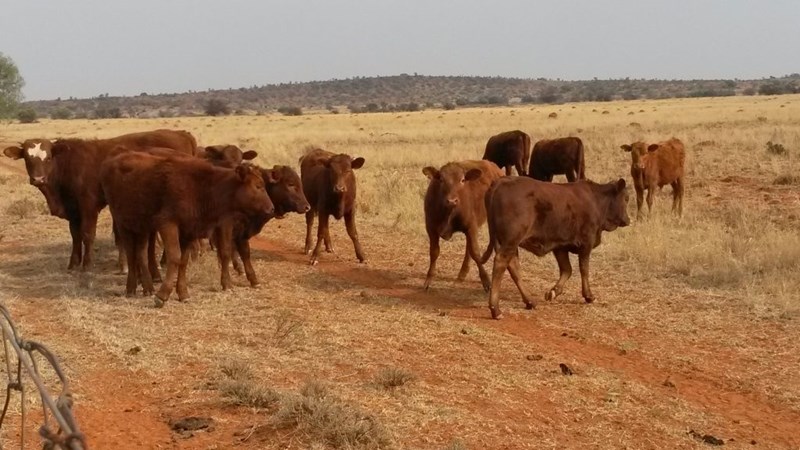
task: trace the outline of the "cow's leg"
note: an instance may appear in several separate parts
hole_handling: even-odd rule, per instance
[[[458,281],[464,281],[469,272],[470,262],[469,245],[469,241],[467,238],[467,242],[465,248],[465,252],[460,270],[459,271],[457,278]]]
[[[511,165],[507,165],[506,164],[505,169],[506,176],[511,176],[511,170],[513,166]]]
[[[148,296],[154,294],[154,288],[153,279],[150,270],[149,251],[150,233],[136,235],[135,245],[136,253],[136,264],[134,267],[129,264],[129,268],[132,272],[135,268],[138,277],[143,289],[143,295]]]
[[[118,253],[118,273],[123,275],[128,273],[128,263],[125,248],[119,235],[119,232],[116,225],[112,219],[112,234],[114,238],[115,245],[117,249]]]
[[[136,236],[129,232],[121,230],[117,230],[116,236],[125,253],[128,267],[129,269],[127,276],[126,289],[126,296],[130,297],[135,295],[139,280],[135,238]]]
[[[577,181],[577,174],[572,170],[567,170],[565,174],[566,178],[567,178],[568,182],[573,182]]]
[[[525,173],[523,166],[521,161],[517,161],[515,164],[516,171],[518,176],[523,176]]]
[[[637,208],[637,220],[641,220],[642,219],[642,215],[641,211],[644,199],[644,189],[640,189],[637,187],[635,187],[636,194]]]
[[[231,261],[234,271],[239,275],[245,274],[243,267],[243,258],[239,252],[237,247],[231,256]]]
[[[327,228],[325,233],[324,238],[325,251],[328,253],[334,253],[334,249],[332,245],[332,242],[330,237],[329,228]]]
[[[251,262],[251,251],[249,243],[249,239],[245,239],[239,238],[236,243],[238,253],[241,257],[247,279],[250,283],[251,287],[255,288],[259,286],[259,282]]]
[[[147,247],[148,268],[153,282],[161,282],[162,280],[160,270],[160,266],[156,258],[156,240],[157,232],[149,233]]]
[[[671,184],[673,189],[673,204],[672,208],[673,212],[677,212],[678,216],[682,216],[682,203],[684,191],[684,187],[682,178],[679,178]]]
[[[428,231],[429,239],[429,250],[430,260],[429,267],[424,285],[424,289],[428,290],[434,276],[436,272],[436,263],[438,259],[440,252],[440,240],[438,235],[434,232]]]
[[[502,313],[499,306],[499,294],[503,276],[508,266],[509,261],[517,249],[499,248],[496,252],[493,264],[493,269],[489,300],[489,308],[493,319],[498,319],[502,318]]]
[[[319,216],[319,222],[318,226],[316,243],[313,250],[312,256],[310,260],[310,264],[314,265],[318,264],[319,260],[319,256],[326,231],[329,225],[329,216],[326,212],[320,211]]]
[[[93,246],[96,234],[96,230],[98,215],[96,212],[89,212],[84,214],[81,221],[81,235],[83,242],[84,251],[82,265],[82,270],[85,272],[91,271],[93,262]]]
[[[656,187],[652,185],[647,188],[647,194],[646,199],[648,210],[648,216],[652,214],[652,209],[653,201],[656,189]]]
[[[177,291],[179,301],[183,302],[189,300],[187,273],[187,269],[191,254],[190,247],[193,244],[190,242],[181,242],[180,246],[181,248],[181,252],[180,265],[178,271],[176,291]]]
[[[483,287],[486,292],[489,292],[491,287],[491,283],[488,275],[481,262],[481,254],[478,246],[477,229],[473,228],[469,228],[466,234],[466,239],[467,255],[476,263],[478,270],[480,279]]]
[[[162,307],[168,299],[174,288],[178,275],[179,268],[182,258],[178,227],[174,224],[166,224],[159,228],[159,235],[161,236],[167,261],[167,267],[163,282],[157,292],[154,301],[156,307]]]
[[[233,232],[231,224],[224,224],[215,230],[218,236],[217,244],[217,253],[221,267],[221,285],[223,290],[231,289],[232,285],[230,273],[230,266],[232,250]]]
[[[534,309],[536,306],[536,301],[527,294],[521,283],[519,259],[518,249],[514,256],[508,261],[508,270],[511,277],[518,289],[522,297],[524,303],[527,309]]]
[[[558,263],[560,275],[559,280],[553,288],[545,294],[545,299],[549,301],[554,299],[563,292],[563,287],[570,277],[572,273],[572,268],[569,259],[569,253],[565,250],[554,250],[553,253]]]
[[[68,266],[68,270],[71,270],[81,264],[82,258],[82,246],[81,227],[81,223],[79,219],[69,219],[69,226],[72,239],[72,252]]]
[[[355,210],[351,210],[351,211],[345,214],[344,217],[346,229],[349,236],[353,243],[355,252],[357,258],[361,263],[365,262],[365,256],[362,248],[360,243],[356,227],[355,218]],[[326,226],[326,236],[328,231]]]
[[[306,238],[305,242],[304,253],[308,255],[310,253],[312,245],[312,233],[314,222],[316,212],[312,209],[306,213]]]
[[[579,254],[579,268],[581,276],[582,288],[582,294],[586,303],[591,303],[594,301],[594,297],[592,293],[590,288],[589,277],[589,273],[590,251],[586,251]]]

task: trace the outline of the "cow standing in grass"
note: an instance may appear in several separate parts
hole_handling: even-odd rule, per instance
[[[526,175],[526,170],[528,166],[531,154],[531,140],[529,135],[519,130],[514,130],[501,133],[490,138],[487,142],[482,159],[490,161],[494,163],[503,170],[504,167],[506,175],[511,175],[511,168],[515,167],[518,175]]]
[[[361,262],[366,261],[357,233],[355,220],[356,204],[356,189],[357,185],[354,170],[360,169],[366,160],[362,157],[353,158],[346,154],[336,154],[320,149],[313,149],[300,158],[301,176],[303,191],[311,208],[306,214],[307,231],[306,229],[305,254],[311,253],[310,265],[318,264],[323,241],[328,252],[334,252],[329,233],[329,217],[333,216],[337,220],[344,218],[347,232],[353,243],[357,259]],[[317,239],[312,251],[312,231],[315,215],[319,216]]]
[[[503,176],[503,172],[492,162],[483,160],[453,162],[446,164],[439,169],[432,167],[424,167],[423,172],[430,180],[424,201],[424,207],[426,228],[429,239],[430,262],[424,286],[428,290],[436,271],[436,265],[440,250],[440,239],[449,240],[455,232],[463,232],[466,237],[466,249],[462,265],[458,275],[458,280],[464,280],[469,270],[470,257],[477,264],[480,278],[485,289],[489,290],[489,277],[480,261],[478,243],[478,230],[486,221],[486,208],[484,202],[484,197],[492,182]]]
[[[637,219],[642,219],[641,211],[645,189],[647,192],[648,213],[651,212],[655,190],[668,184],[672,185],[673,202],[671,210],[681,216],[685,183],[684,179],[685,149],[684,145],[678,138],[672,138],[666,141],[649,145],[640,141],[620,146],[625,151],[631,153],[632,160],[631,165],[631,172],[637,199]]]
[[[564,285],[571,275],[572,269],[569,259],[569,253],[578,254],[582,285],[582,294],[587,304],[595,300],[589,285],[589,264],[591,251],[601,243],[601,233],[629,225],[630,221],[627,214],[628,195],[626,191],[624,178],[604,185],[582,180],[575,183],[555,184],[522,177],[504,178],[496,182],[487,193],[486,198],[490,239],[490,246],[481,261],[487,262],[493,250],[496,254],[493,266],[489,306],[493,319],[499,319],[502,315],[499,305],[499,293],[504,272],[508,270],[522,297],[527,309],[535,308],[536,303],[526,292],[521,283],[519,260],[519,247],[525,249],[540,257],[552,252],[558,264],[560,275],[558,282],[544,297],[548,300],[552,300],[562,293]]]
[[[576,137],[565,137],[554,139],[544,139],[535,143],[531,155],[528,175],[536,180],[552,182],[554,175],[565,175],[568,181],[572,182],[586,178],[585,173],[584,147],[581,139]]]

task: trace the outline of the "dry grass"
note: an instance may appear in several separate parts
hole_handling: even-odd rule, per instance
[[[796,276],[800,254],[800,196],[794,176],[798,168],[796,151],[777,155],[765,152],[765,142],[779,142],[789,149],[800,148],[800,96],[622,102],[523,108],[468,109],[401,114],[274,116],[137,120],[51,121],[3,130],[10,140],[52,136],[106,137],[127,132],[164,127],[189,129],[205,144],[230,143],[258,150],[261,165],[296,164],[303,149],[310,144],[367,158],[358,173],[359,230],[369,263],[357,265],[342,223],[331,224],[336,254],[324,254],[319,267],[311,268],[301,250],[305,222],[300,215],[269,223],[263,234],[270,246],[254,250],[255,267],[265,287],[250,290],[245,279],[236,277],[234,291],[221,292],[215,255],[207,253],[190,267],[191,301],[154,309],[150,298],[122,298],[124,278],[113,274],[114,258],[107,212],[101,215],[94,285],[81,287],[66,270],[70,238],[65,222],[47,215],[23,219],[5,212],[13,201],[41,197],[18,172],[18,161],[0,160],[5,195],[0,197],[0,289],[12,295],[9,305],[28,313],[26,322],[63,357],[85,409],[100,408],[109,398],[94,391],[110,366],[144,381],[153,399],[149,407],[157,416],[179,408],[216,410],[229,402],[247,407],[222,409],[240,415],[255,408],[258,419],[284,430],[257,442],[255,448],[315,448],[372,445],[385,439],[401,448],[626,448],[689,448],[698,444],[686,433],[691,429],[744,442],[752,438],[776,448],[788,445],[735,422],[752,423],[769,404],[783,412],[800,412],[800,278]],[[530,133],[534,139],[577,134],[585,141],[588,177],[600,181],[628,176],[630,160],[619,144],[679,136],[687,145],[688,184],[682,220],[669,214],[670,187],[657,195],[654,211],[647,219],[607,235],[591,259],[596,305],[582,305],[579,280],[571,279],[563,297],[526,312],[507,278],[501,295],[508,318],[491,323],[474,268],[464,283],[454,281],[464,248],[462,236],[443,244],[437,283],[427,295],[420,290],[428,259],[421,200],[428,182],[420,167],[481,156],[487,136],[516,127]],[[555,262],[522,252],[523,283],[538,297],[556,280]],[[221,369],[224,376],[214,397],[192,389]],[[374,386],[405,385],[411,373],[415,382],[395,396]],[[221,431],[213,435],[222,447],[231,446],[230,436]],[[561,376],[559,362],[576,369],[576,376]],[[738,404],[749,405],[748,417],[733,415]],[[111,380],[114,393],[132,380]],[[669,375],[677,388],[670,390],[662,385]],[[632,110],[639,126],[630,126]]]

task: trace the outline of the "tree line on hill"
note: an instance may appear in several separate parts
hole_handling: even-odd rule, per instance
[[[427,76],[402,74],[397,76],[361,77],[339,80],[275,84],[245,88],[173,94],[154,94],[142,93],[136,96],[114,97],[105,94],[85,99],[72,98],[26,102],[22,107],[34,116],[61,119],[79,118],[166,117],[204,115],[244,115],[277,113],[299,115],[308,110],[362,113],[413,111],[436,108],[454,109],[460,106],[526,104],[555,104],[572,102],[731,96],[736,95],[776,95],[800,92],[800,74],[756,80],[693,80],[599,79],[576,81],[495,77],[445,76]]]

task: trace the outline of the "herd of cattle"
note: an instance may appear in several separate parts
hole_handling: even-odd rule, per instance
[[[293,212],[306,214],[305,251],[313,265],[319,262],[322,243],[332,252],[328,218],[343,219],[358,261],[365,262],[355,223],[357,185],[354,171],[364,166],[365,159],[318,149],[306,152],[299,160],[300,174],[287,165],[266,169],[250,163],[258,154],[230,145],[198,147],[195,138],[187,131],[162,129],[105,139],[30,139],[4,150],[6,157],[24,160],[30,183],[42,192],[52,215],[68,220],[73,245],[68,267],[91,271],[94,240],[99,212],[109,205],[121,272],[127,272],[126,294],[134,295],[140,285],[145,295],[155,294],[155,305],[161,307],[175,289],[180,300],[189,298],[186,271],[191,255],[201,239],[209,239],[220,261],[222,289],[231,288],[230,265],[241,272],[236,256],[240,256],[248,282],[254,287],[260,284],[250,259],[249,239],[258,234],[269,220]],[[516,129],[489,138],[483,160],[450,162],[441,167],[425,167],[422,171],[430,180],[424,200],[426,228],[430,241],[430,263],[424,286],[428,290],[434,276],[442,238],[448,241],[456,231],[466,234],[466,253],[457,279],[465,279],[472,260],[476,264],[484,289],[490,292],[489,308],[494,319],[501,317],[498,301],[501,278],[507,269],[528,309],[536,304],[520,284],[518,252],[519,246],[539,256],[553,252],[560,270],[560,279],[544,297],[549,300],[559,295],[572,272],[568,253],[578,254],[584,301],[594,301],[589,285],[589,255],[600,242],[601,233],[629,225],[625,179],[603,184],[586,180],[583,142],[575,137],[539,141],[531,148],[530,135]],[[682,142],[674,138],[653,145],[637,142],[621,147],[632,155],[631,174],[636,193],[639,218],[646,190],[648,209],[652,207],[654,190],[670,183],[673,189],[673,210],[682,213],[685,151]],[[478,246],[478,230],[488,221],[489,245],[481,255]],[[160,236],[166,273],[162,279],[155,248]],[[491,280],[483,266],[494,252],[495,256]],[[569,183],[550,183],[555,175],[565,175]],[[315,218],[319,220],[315,243],[311,237]],[[513,167],[520,176],[510,176]],[[153,284],[162,281],[157,292]]]

